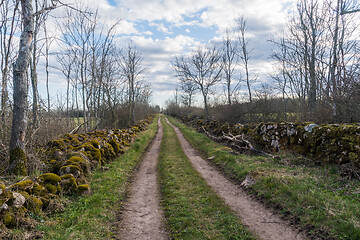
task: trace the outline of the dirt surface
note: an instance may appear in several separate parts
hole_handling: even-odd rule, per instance
[[[159,205],[160,199],[159,187],[157,181],[157,171],[158,157],[163,134],[163,129],[159,118],[158,125],[158,131],[148,151],[146,152],[132,184],[132,188],[128,202],[123,212],[121,226],[118,234],[120,239],[128,240],[141,239],[168,239],[163,220],[163,212]]]
[[[196,151],[186,140],[178,128],[173,125],[166,119],[169,124],[174,128],[179,139],[182,147],[185,153],[195,168],[220,197],[224,199],[225,203],[232,208],[234,212],[238,215],[243,223],[253,232],[258,235],[259,239],[268,240],[295,240],[306,239],[305,235],[294,229],[286,222],[279,217],[278,215],[274,214],[259,203],[255,201],[240,187],[234,184],[228,180],[206,161],[200,157]]]

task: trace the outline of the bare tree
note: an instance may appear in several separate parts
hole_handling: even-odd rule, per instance
[[[59,29],[64,33],[62,36],[61,41],[66,49],[70,52],[74,61],[73,64],[78,66],[77,73],[78,71],[75,88],[80,91],[81,96],[82,112],[85,131],[87,131],[89,126],[89,118],[88,114],[89,108],[89,100],[94,86],[91,77],[91,69],[92,71],[91,62],[92,62],[91,55],[91,47],[92,45],[91,38],[94,34],[97,24],[98,17],[97,12],[91,15],[83,13],[91,12],[91,10],[82,6],[76,7],[84,10],[84,12],[74,11],[70,9],[66,9],[66,12],[64,22],[58,24]],[[75,97],[77,98],[77,91],[75,91]],[[78,104],[77,99],[76,104]]]
[[[122,60],[120,64],[123,74],[128,84],[128,94],[129,116],[129,122],[128,120],[129,125],[134,124],[135,120],[135,99],[136,87],[136,83],[141,80],[142,76],[146,73],[146,68],[142,66],[142,59],[141,52],[137,51],[136,47],[133,42],[130,42],[127,47],[127,49],[122,56]]]
[[[337,86],[335,72],[337,64],[338,58],[337,54],[338,50],[338,45],[339,25],[339,20],[341,8],[341,0],[337,0],[336,8],[335,13],[336,11],[335,23],[333,40],[332,53],[332,60],[330,64],[330,68],[329,75],[330,79],[329,79],[332,84],[333,90],[333,117],[336,118],[337,112]]]
[[[14,174],[25,175],[27,174],[26,166],[25,143],[25,138],[27,123],[26,115],[27,111],[27,69],[29,65],[31,52],[31,45],[34,33],[34,21],[32,3],[30,0],[22,0],[21,2],[23,30],[20,39],[18,58],[15,63],[13,71],[13,79],[14,89],[13,98],[14,102],[13,115],[12,128],[10,144],[10,154],[9,171]]]
[[[25,144],[25,140],[27,124],[27,115],[28,106],[27,97],[28,92],[27,77],[27,73],[30,62],[32,47],[34,42],[35,32],[34,26],[36,17],[56,8],[58,3],[62,4],[59,0],[45,1],[43,2],[42,7],[35,12],[33,10],[33,4],[31,0],[20,0],[21,6],[21,16],[22,30],[20,38],[18,55],[13,67],[13,114],[10,144],[9,151],[10,149],[9,173],[24,175],[27,174],[26,163]]]
[[[297,13],[293,15],[286,30],[278,41],[272,41],[279,47],[279,51],[274,53],[273,57],[277,60],[277,65],[278,73],[274,78],[280,83],[283,94],[283,99],[285,104],[285,96],[291,96],[294,103],[300,103],[299,107],[303,110],[305,119],[324,117],[316,114],[318,102],[327,105],[322,105],[322,111],[330,111],[327,106],[332,107],[333,119],[338,113],[338,101],[343,101],[344,96],[348,96],[355,83],[354,72],[356,72],[356,62],[358,58],[358,47],[355,41],[351,40],[357,26],[349,17],[340,16],[338,7],[341,5],[341,1],[336,2],[335,8],[329,3],[323,3],[313,0],[300,0],[298,4]]]
[[[225,37],[223,41],[222,58],[224,75],[226,82],[225,82],[227,97],[228,104],[231,105],[232,103],[232,95],[238,90],[239,86],[240,86],[239,81],[232,87],[233,83],[234,85],[234,80],[235,70],[238,63],[238,59],[237,57],[238,53],[237,50],[237,46],[232,39],[232,35],[231,34],[230,29],[226,29],[225,36]]]
[[[182,91],[186,94],[182,95],[183,101],[183,102],[187,107],[191,107],[193,103],[193,99],[195,94],[198,89],[196,84],[194,82],[190,81],[182,81],[180,86]]]
[[[252,101],[252,97],[251,84],[255,81],[257,77],[255,76],[251,78],[250,79],[249,66],[250,55],[253,49],[249,50],[248,47],[248,40],[246,40],[245,35],[247,30],[246,23],[246,19],[242,16],[237,19],[236,20],[237,25],[239,34],[238,36],[239,44],[240,51],[238,51],[239,56],[242,62],[243,62],[243,66],[245,71],[245,79],[248,91],[249,97],[249,101],[251,102]]]
[[[66,51],[59,54],[57,56],[57,61],[60,65],[60,67],[52,67],[59,70],[60,70],[65,77],[67,82],[66,93],[66,115],[68,119],[69,117],[69,110],[71,98],[70,95],[70,87],[72,82],[73,84],[74,80],[74,76],[76,76],[76,69],[78,68],[73,68],[73,65],[75,61],[75,59],[73,59],[77,56],[73,56],[70,51]],[[48,100],[48,109],[49,111],[50,104],[50,100]]]
[[[338,64],[339,58],[338,53],[339,49],[339,34],[340,28],[339,24],[340,18],[347,14],[351,14],[353,13],[360,12],[360,4],[353,0],[346,1],[342,0],[337,0],[337,3],[335,7],[335,25],[333,29],[332,55],[332,60],[330,64],[329,79],[332,84],[332,98],[333,116],[335,120],[337,116],[337,106],[338,92],[338,88],[336,78],[336,69]]]
[[[52,43],[54,40],[54,38],[49,38],[48,35],[47,29],[46,22],[44,22],[44,26],[45,44],[45,54],[44,52],[45,60],[45,65],[46,79],[46,83],[47,101],[47,110],[49,114],[51,110],[51,103],[49,85],[49,54],[50,47]],[[68,99],[67,97],[67,101],[68,103]]]
[[[311,0],[309,4],[308,1],[304,1],[300,2],[298,8],[300,19],[300,24],[301,30],[303,34],[305,42],[305,51],[304,51],[308,66],[309,78],[310,83],[309,86],[309,90],[308,103],[310,115],[312,115],[316,112],[317,92],[316,62],[317,56],[317,49],[320,39],[321,35],[324,30],[324,23],[322,18],[318,15],[317,15],[319,7],[317,1],[313,1]]]
[[[176,87],[174,93],[174,98],[176,106],[179,106],[179,96],[180,98],[179,93],[179,89],[180,88]]]
[[[179,80],[185,82],[190,81],[196,84],[201,93],[203,97],[205,113],[208,117],[208,95],[212,87],[216,84],[221,81],[222,75],[222,66],[221,55],[218,50],[214,47],[211,48],[207,47],[200,47],[195,51],[194,51],[190,57],[175,57],[173,64],[173,68],[176,73]]]
[[[340,14],[342,15],[354,13],[360,12],[360,2],[356,0],[340,0],[341,7],[341,11]]]
[[[18,27],[17,10],[18,12],[19,1],[2,1],[0,5],[0,13],[1,17],[0,28],[0,43],[1,65],[1,84],[2,88],[1,93],[1,124],[2,140],[4,140],[4,132],[6,128],[6,114],[8,110],[8,83],[10,76],[11,65],[10,62],[14,59],[13,48],[13,41],[15,32]]]
[[[32,91],[32,122],[31,124],[34,131],[38,127],[39,123],[38,115],[39,109],[39,102],[37,66],[39,62],[41,55],[42,49],[47,43],[47,35],[43,38],[41,37],[42,29],[45,25],[45,22],[48,16],[49,10],[50,10],[56,7],[56,1],[53,1],[49,7],[47,0],[35,0],[33,5],[35,8],[35,13],[33,14],[34,20],[34,32],[32,46],[32,54],[30,62],[30,75]]]

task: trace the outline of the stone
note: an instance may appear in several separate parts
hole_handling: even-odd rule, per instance
[[[287,136],[294,136],[296,133],[296,129],[292,127],[288,127],[290,128],[287,128]]]
[[[24,204],[26,200],[24,196],[22,194],[15,192],[13,192],[14,202],[13,201],[13,206],[16,208],[21,208]]]
[[[9,207],[5,202],[0,208],[0,211],[7,210]]]
[[[315,127],[319,127],[319,125],[317,124],[310,124],[306,126],[304,127],[306,128],[304,128],[306,132],[310,132],[310,134]]]
[[[245,177],[245,178],[243,182],[242,181],[241,186],[247,187],[255,184],[256,182],[254,178],[249,174]]]

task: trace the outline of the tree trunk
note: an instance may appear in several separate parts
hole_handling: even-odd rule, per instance
[[[37,78],[36,59],[36,45],[34,42],[33,52],[34,50],[33,55],[31,66],[31,81],[33,96],[32,115],[33,119],[32,120],[32,124],[34,128],[35,129],[37,125],[38,104],[38,97]]]
[[[333,103],[333,116],[334,120],[336,120],[337,110],[337,103],[336,105],[337,97],[337,84],[335,75],[335,71],[337,64],[338,56],[337,58],[338,40],[339,23],[340,11],[340,0],[337,1],[336,17],[336,21],[335,25],[333,41],[332,56],[333,61],[330,67],[330,82],[332,83],[333,87],[332,97]]]
[[[316,113],[317,103],[316,96],[317,86],[316,71],[315,67],[316,55],[316,40],[317,36],[316,35],[316,31],[313,20],[313,16],[311,15],[310,23],[311,31],[311,52],[309,66],[310,87],[309,98],[310,117],[314,119],[314,114]]]
[[[25,148],[25,139],[27,123],[26,112],[27,114],[27,69],[29,65],[31,52],[31,44],[33,39],[34,29],[34,24],[32,4],[31,0],[21,0],[23,30],[20,39],[18,58],[15,63],[13,71],[13,100],[14,102],[12,127],[10,145],[10,156],[9,169],[10,173],[18,175],[27,175]]]
[[[228,104],[231,105],[232,105],[231,98],[231,77],[229,76],[227,76],[227,90]],[[229,72],[232,70],[229,68],[228,71]]]
[[[37,58],[36,53],[37,55],[37,36],[39,25],[39,16],[35,16],[34,21],[35,27],[33,35],[32,51],[31,68],[31,80],[33,96],[32,117],[33,117],[32,122],[32,126],[35,130],[38,124],[38,91],[37,70]],[[35,12],[39,11],[38,10],[38,1],[36,0],[35,3]]]
[[[134,80],[132,76],[129,78],[131,78],[129,84],[130,84],[129,93],[129,125],[133,125],[135,121],[135,117],[134,100]]]
[[[70,122],[69,110],[69,106],[70,90],[70,71],[68,71],[66,78],[67,76],[67,82],[66,97],[67,95],[66,104],[66,120],[68,126]]]
[[[19,2],[17,0],[16,2],[13,11],[11,22],[10,33],[6,30],[2,32],[4,41],[5,42],[1,43],[4,47],[4,58],[2,59],[3,63],[2,76],[2,82],[1,103],[1,120],[2,134],[1,138],[4,140],[5,139],[6,131],[6,114],[8,106],[8,85],[9,63],[11,52],[11,47],[13,39],[15,28],[15,22],[17,14]],[[9,37],[7,41],[6,42],[6,37],[5,37],[8,33]]]
[[[45,47],[45,64],[46,78],[46,82],[47,100],[47,109],[49,116],[50,114],[50,100],[49,83],[49,51],[50,45],[49,40],[47,34],[47,29],[45,24],[44,27],[44,31],[46,44]],[[67,93],[67,95],[67,111],[68,109],[68,105],[69,97]]]
[[[203,93],[204,102],[205,116],[208,117],[209,116],[208,111],[207,96],[207,95]]]

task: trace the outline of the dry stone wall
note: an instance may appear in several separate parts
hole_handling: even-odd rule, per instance
[[[186,123],[191,125],[196,128],[199,132],[203,132],[203,128],[210,133],[216,136],[220,136],[224,133],[230,133],[233,135],[245,135],[255,146],[268,151],[278,151],[281,149],[288,149],[298,153],[309,157],[318,164],[338,164],[340,165],[347,164],[357,169],[360,169],[360,124],[331,124],[319,125],[310,122],[298,123],[287,122],[275,123],[265,123],[244,125],[239,123],[234,125],[230,125],[226,123],[221,123],[213,119],[207,119],[199,117],[194,117],[182,116],[181,119]]]
[[[0,181],[0,230],[5,227],[10,228],[25,225],[29,220],[27,217],[31,214],[38,214],[42,212],[54,212],[62,210],[61,195],[82,194],[90,194],[91,190],[88,183],[87,178],[91,171],[114,159],[124,152],[126,147],[136,138],[136,133],[145,130],[152,120],[154,116],[150,116],[129,129],[117,129],[106,131],[96,131],[85,134],[65,134],[59,139],[51,141],[45,147],[40,149],[42,161],[48,170],[47,172],[33,178],[27,177],[26,180],[7,186]]]

